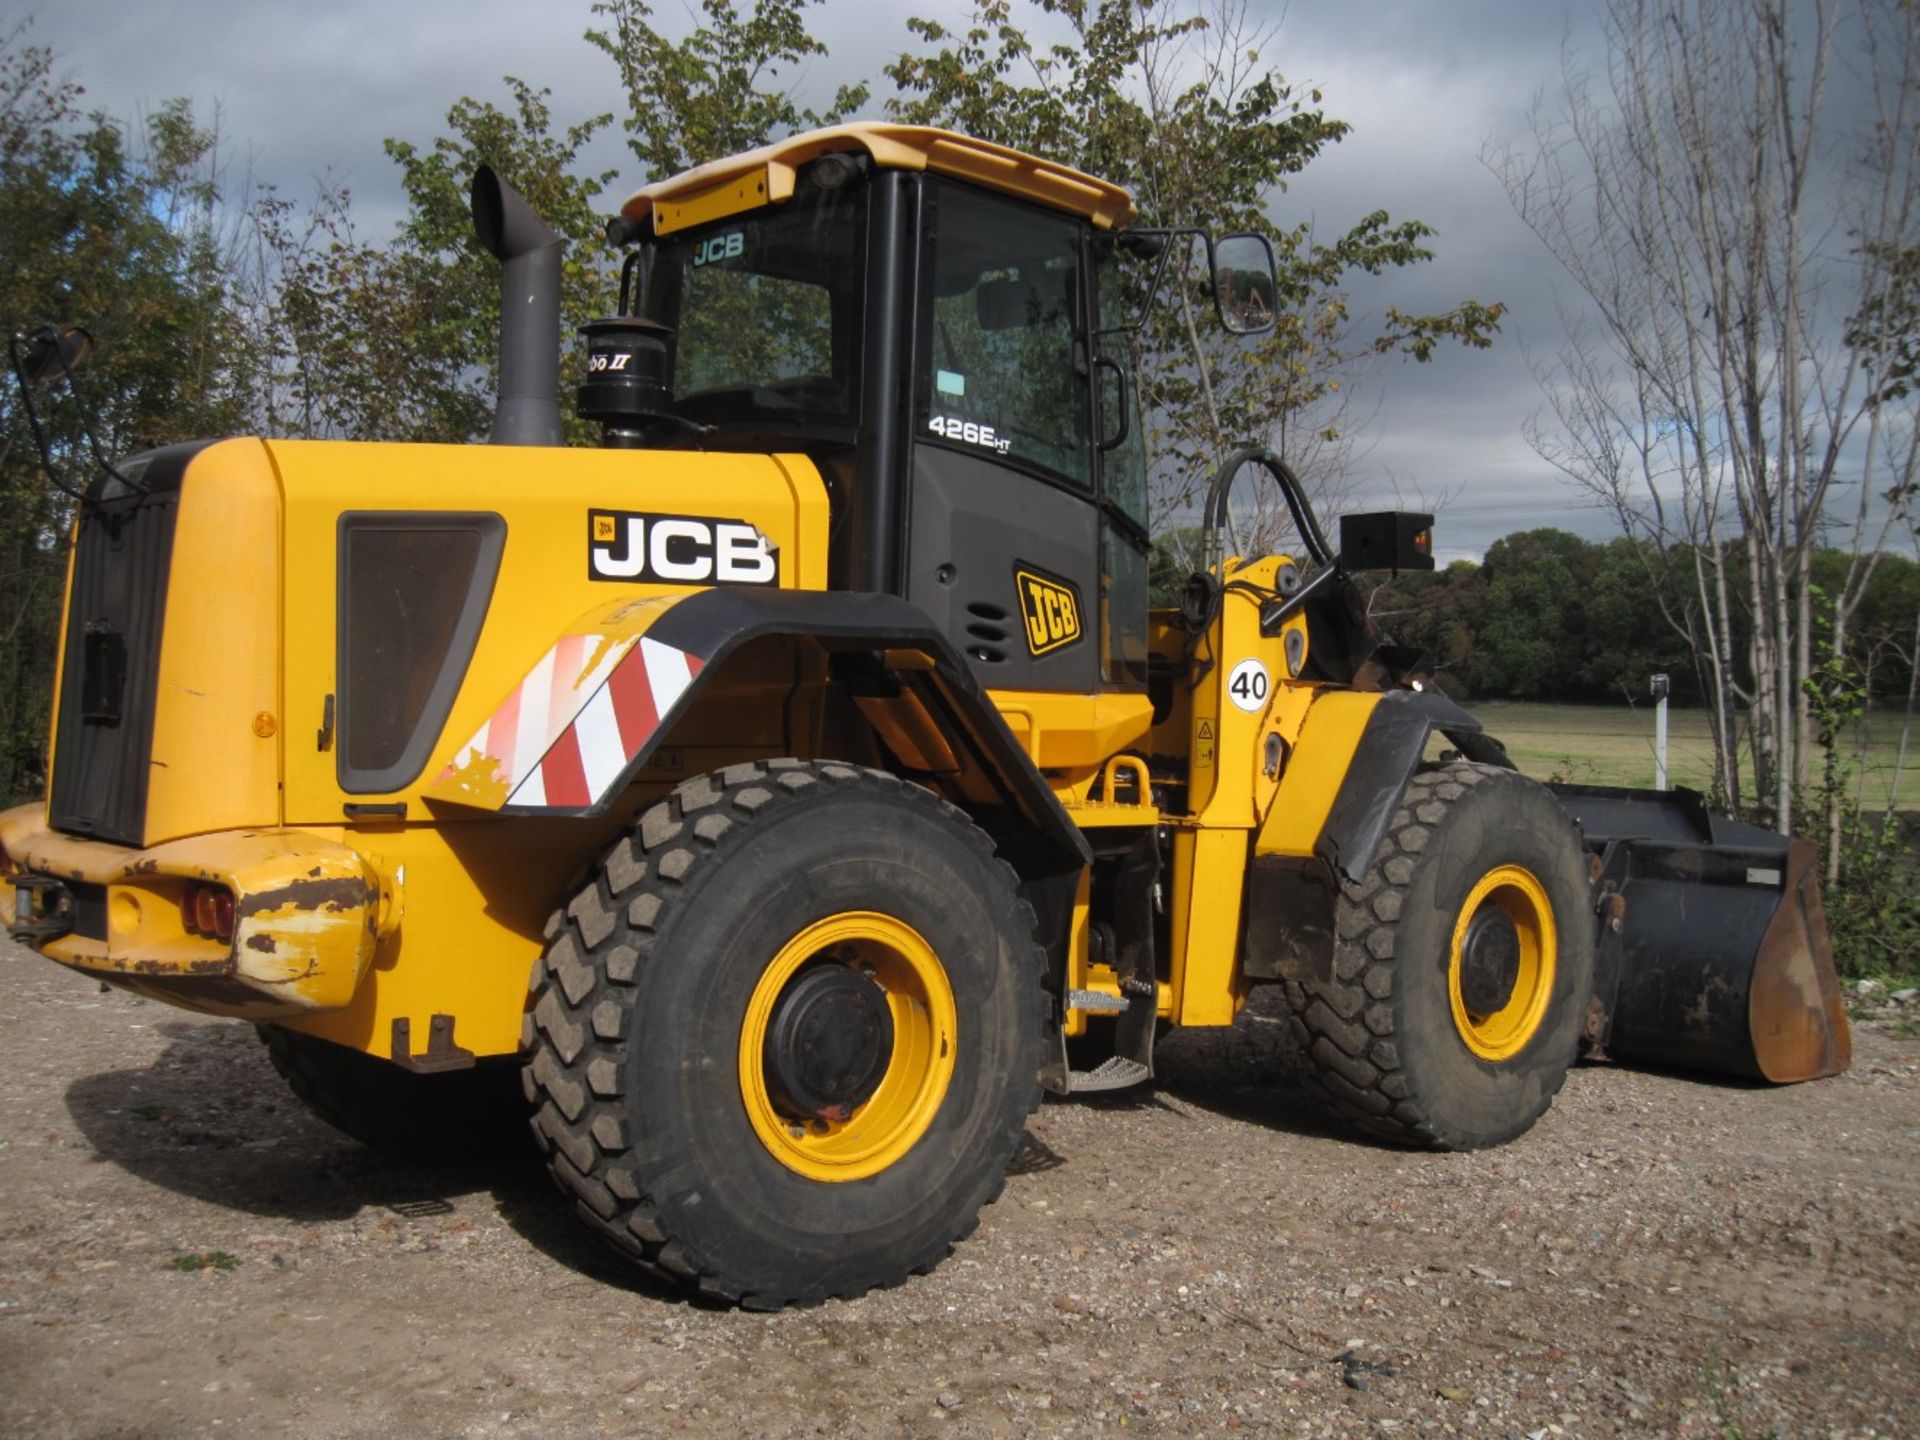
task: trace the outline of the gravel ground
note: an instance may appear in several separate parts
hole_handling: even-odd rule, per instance
[[[528,1162],[438,1171],[386,1162],[306,1116],[283,1090],[248,1027],[201,1019],[112,992],[0,942],[0,1014],[15,1040],[0,1123],[0,1432],[9,1436],[814,1434],[991,1436],[1250,1432],[1310,1436],[1912,1436],[1920,1433],[1920,1240],[1920,1042],[1879,1021],[1856,1029],[1856,1069],[1826,1083],[1774,1090],[1596,1066],[1579,1069],[1542,1125],[1511,1147],[1476,1155],[1407,1154],[1348,1140],[1307,1099],[1279,1024],[1256,1014],[1230,1034],[1174,1037],[1153,1093],[1046,1104],[1012,1178],[976,1235],[931,1275],[861,1301],[768,1317],[691,1307],[627,1276],[580,1232]]]

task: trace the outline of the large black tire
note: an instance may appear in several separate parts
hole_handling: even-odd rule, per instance
[[[1344,885],[1336,904],[1336,938],[1328,978],[1286,982],[1295,1029],[1334,1108],[1363,1132],[1398,1143],[1444,1150],[1497,1145],[1525,1133],[1550,1106],[1575,1058],[1592,986],[1594,924],[1589,877],[1577,832],[1567,813],[1544,788],[1512,771],[1457,760],[1415,774],[1362,883]],[[1547,935],[1537,916],[1550,918],[1552,967],[1522,965],[1504,1008],[1476,1011],[1464,997],[1486,994],[1486,956],[1501,956],[1500,916],[1537,914],[1531,933]],[[1480,947],[1461,943],[1484,913],[1487,930]],[[1527,924],[1514,924],[1518,955],[1528,954]]]
[[[683,783],[607,851],[590,881],[549,925],[547,948],[533,975],[524,1072],[534,1131],[555,1180],[585,1221],[625,1256],[714,1300],[764,1308],[855,1295],[929,1269],[976,1226],[979,1209],[997,1196],[1040,1093],[1043,958],[1013,874],[966,816],[919,786],[849,764],[778,760],[736,766]],[[812,937],[848,918],[864,934],[913,934],[932,989],[950,988],[950,1077],[923,1085],[918,1119],[888,1129],[876,1116],[897,1072],[908,1085],[919,1063],[946,1065],[947,1037],[913,1055],[906,1039],[875,1052],[883,1090],[837,1114],[851,1136],[862,1125],[897,1147],[875,1173],[827,1170],[811,1149],[830,1134],[826,1121],[766,1129],[775,1026],[804,974],[843,986],[871,945],[866,938],[814,951]],[[877,982],[889,1007],[904,1003],[883,945]]]
[[[442,1161],[502,1153],[525,1144],[520,1124],[523,1113],[515,1067],[510,1062],[484,1061],[471,1069],[424,1075],[405,1071],[391,1062],[305,1033],[265,1023],[256,1027],[273,1065],[296,1096],[313,1114],[347,1135],[394,1158]]]

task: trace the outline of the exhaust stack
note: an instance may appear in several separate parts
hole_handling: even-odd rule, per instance
[[[488,165],[478,167],[471,186],[471,209],[476,237],[502,264],[499,390],[490,444],[559,446],[562,433],[557,397],[559,357],[561,260],[565,241]]]

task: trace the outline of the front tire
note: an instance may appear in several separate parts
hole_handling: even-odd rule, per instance
[[[783,760],[737,766],[683,783],[605,854],[596,874],[554,921],[532,984],[525,1077],[535,1132],[556,1181],[588,1224],[629,1258],[717,1300],[767,1307],[857,1294],[932,1267],[995,1197],[1037,1100],[1044,1008],[1033,916],[987,838],[962,814],[922,788],[848,764]]]
[[[1361,885],[1343,885],[1336,907],[1336,939],[1328,976],[1285,984],[1298,1035],[1335,1110],[1364,1132],[1398,1143],[1440,1149],[1476,1149],[1503,1143],[1527,1131],[1551,1105],[1576,1055],[1592,984],[1594,925],[1585,856],[1572,821],[1547,790],[1513,771],[1456,761],[1415,774]]]

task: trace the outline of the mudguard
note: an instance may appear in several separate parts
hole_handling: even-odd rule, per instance
[[[1241,963],[1247,976],[1263,979],[1327,977],[1334,948],[1336,877],[1361,884],[1431,736],[1437,730],[1468,759],[1512,769],[1506,753],[1471,714],[1438,692],[1395,689],[1382,694],[1334,689],[1316,698],[1256,841],[1249,874]]]
[[[983,781],[1040,844],[1040,869],[1076,870],[1092,858],[1085,841],[952,645],[925,614],[905,600],[881,594],[718,587],[626,599],[592,611],[556,640],[479,731],[457,748],[427,793],[433,799],[512,815],[591,816],[603,814],[646,765],[736,648],[766,636],[789,636],[847,660],[849,673],[886,671],[875,657],[884,651],[912,651],[924,665],[885,675],[886,683],[912,693],[963,780]]]
[[[1315,854],[1340,875],[1356,885],[1363,879],[1432,733],[1439,730],[1467,759],[1513,769],[1503,747],[1486,735],[1480,721],[1444,695],[1431,691],[1394,690],[1385,693],[1371,711],[1315,845]],[[1308,764],[1331,763],[1333,757],[1310,757]]]

